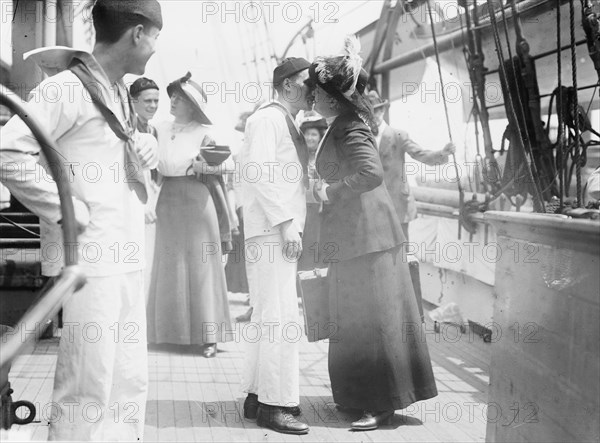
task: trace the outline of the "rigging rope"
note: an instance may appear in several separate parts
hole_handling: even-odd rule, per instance
[[[487,190],[486,182],[483,179],[483,168],[484,162],[480,152],[480,144],[479,123],[480,113],[477,95],[477,91],[475,75],[475,68],[472,61],[474,56],[475,48],[474,38],[471,32],[471,27],[467,1],[460,5],[465,11],[465,16],[467,24],[467,31],[468,37],[465,35],[462,14],[459,14],[461,36],[463,43],[463,54],[471,82],[471,91],[473,99],[473,105],[467,123],[467,129],[472,115],[473,116],[476,148],[476,161],[475,180],[476,192],[480,192],[480,184]],[[465,132],[465,147],[466,145],[466,130]],[[469,185],[471,185],[471,181],[469,178]],[[474,189],[470,186],[471,191]]]
[[[581,161],[581,154],[579,140],[579,121],[577,89],[577,63],[576,56],[575,33],[575,15],[574,0],[569,0],[570,18],[571,59],[572,69],[572,80],[574,91],[575,91],[572,106],[574,123],[575,139],[575,153],[574,160],[576,163],[576,175],[577,197],[577,206],[582,207]]]
[[[542,177],[533,152],[533,146],[531,142],[532,136],[527,120],[527,115],[525,111],[524,102],[520,88],[516,88],[516,93],[518,101],[518,109],[524,126],[527,139],[526,149],[529,151],[532,172],[534,179],[534,185],[540,193],[540,203],[545,213],[545,206],[543,196],[546,191],[542,189]],[[529,45],[523,36],[516,6],[515,0],[509,0],[511,8],[513,21],[516,33],[517,43],[516,43],[519,60],[524,66],[520,69],[525,69],[525,74],[532,76],[536,75],[532,60],[529,54]],[[535,81],[536,85],[533,91],[524,80],[524,85],[527,89],[529,100],[528,110],[532,119],[533,129],[533,136],[538,144],[538,152],[540,152],[545,148],[541,135],[542,131],[537,130],[539,123],[538,114],[531,109],[532,99],[539,107],[539,92],[537,89],[537,78],[529,78],[530,82]],[[501,8],[503,20],[503,25],[508,45],[509,58],[513,73],[513,79],[517,85],[517,74],[515,64],[516,62],[513,56],[508,33],[507,20],[504,8]],[[541,170],[544,169],[541,156],[539,158]]]
[[[492,26],[494,40],[499,63],[499,68],[505,82],[508,82],[508,79],[504,64],[504,56],[501,43],[495,14],[495,10],[493,5],[492,0],[487,0],[489,10],[490,22]],[[532,172],[530,162],[526,160],[524,163],[526,172],[530,181],[533,185],[533,191],[532,191],[534,203],[538,212],[545,212],[544,204],[539,184]],[[519,137],[524,149],[527,149],[531,162],[534,163],[531,147],[526,145],[524,142],[518,117],[517,118],[515,107],[507,84],[507,95],[504,101],[508,103],[508,111],[513,114],[515,123]]]
[[[586,111],[586,115],[589,115],[591,107],[594,102],[595,95],[597,91],[599,84],[596,84],[593,91],[592,96],[588,105],[588,107]]]
[[[559,166],[558,165],[559,185],[559,201],[560,203],[559,210],[562,211],[564,204],[564,189],[565,177],[564,177],[566,162],[564,158],[565,152],[564,142],[563,138],[564,134],[564,127],[561,110],[562,108],[562,95],[559,91],[562,91],[562,59],[561,24],[561,6],[559,2],[557,5],[557,55],[558,87],[559,93],[557,95],[557,115],[558,123],[556,149],[556,154],[558,158]],[[550,117],[549,115],[547,124],[549,130],[550,124]],[[549,112],[551,111],[552,99],[549,108]]]
[[[444,83],[439,54],[439,50],[437,42],[437,38],[433,18],[430,0],[426,0],[426,4],[429,16],[433,41],[436,60],[440,84],[442,98],[444,106],[445,115],[448,133],[450,142],[453,142],[452,132],[451,127],[447,102],[446,100]],[[452,152],[452,159],[457,179],[457,186],[459,194],[460,209],[462,212],[464,200],[464,191],[461,182],[461,177],[459,172],[455,154]],[[462,224],[459,220],[458,239],[461,239],[461,228]]]
[[[32,235],[37,238],[40,238],[40,234],[30,230],[19,224],[11,220],[5,216],[1,214],[0,213],[0,218],[1,218],[8,223]]]
[[[439,51],[437,43],[437,38],[435,29],[435,25],[433,20],[432,11],[430,5],[430,0],[427,0],[427,5],[430,22],[435,54],[439,77],[442,97],[444,106],[447,128],[450,141],[453,141],[448,109],[445,94],[443,78],[440,61],[439,55]],[[457,173],[458,171],[457,167],[456,169]]]
[[[484,65],[484,55],[482,47],[482,32],[479,25],[478,0],[473,0],[473,9],[472,14],[473,24],[472,33],[475,40],[476,57],[474,63],[478,94],[480,106],[479,110],[481,118],[481,126],[483,135],[485,155],[488,163],[486,177],[486,183],[493,189],[498,189],[501,185],[501,174],[498,164],[494,155],[493,144],[489,123],[489,109],[486,103],[486,94],[485,90],[486,74],[490,72]]]

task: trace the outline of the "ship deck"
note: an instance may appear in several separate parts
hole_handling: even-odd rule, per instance
[[[357,418],[336,410],[332,399],[327,368],[327,342],[308,343],[303,337],[300,353],[300,386],[302,415],[300,419],[310,424],[310,434],[303,436],[286,435],[258,427],[255,422],[243,418],[242,406],[245,395],[240,391],[240,376],[243,359],[243,347],[236,340],[220,345],[217,358],[207,359],[192,353],[163,349],[149,350],[149,370],[150,382],[146,416],[145,441],[352,441],[381,442],[385,441],[436,442],[476,442],[485,440],[490,354],[492,344],[484,343],[480,337],[469,332],[461,334],[458,328],[451,325],[442,328],[440,334],[433,333],[433,324],[427,323],[428,340],[439,395],[435,398],[396,412],[391,424],[369,432],[349,432],[349,423]],[[2,440],[46,441],[48,431],[48,419],[58,343],[57,337],[40,341],[20,356],[12,366],[9,379],[14,390],[13,400],[29,400],[37,406],[36,422],[26,426],[14,426]],[[247,310],[244,294],[230,294],[230,303],[232,318]]]

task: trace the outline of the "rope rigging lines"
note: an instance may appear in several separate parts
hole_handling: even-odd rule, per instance
[[[575,17],[574,0],[569,0],[569,11],[570,15],[569,19],[571,47],[572,82],[574,91],[572,103],[572,110],[575,121],[574,127],[575,135],[575,153],[574,160],[576,167],[577,204],[577,207],[582,206],[582,201],[581,166],[581,156],[579,134],[578,111],[577,82],[577,71],[576,48],[574,44],[575,38]]]
[[[513,123],[517,130],[519,146],[526,152],[526,157],[529,156],[523,163],[528,183],[532,184],[531,192],[533,196],[534,210],[538,212],[545,212],[544,204],[539,183],[539,178],[535,176],[532,170],[535,165],[532,157],[532,150],[529,139],[522,130],[521,127],[512,95],[507,85],[508,78],[504,62],[505,59],[499,34],[495,11],[492,0],[487,0],[495,45],[498,58],[503,90],[508,91],[505,95],[505,102],[507,105],[507,116]],[[521,112],[523,112],[522,103],[519,103]],[[517,78],[513,70],[513,78]],[[512,177],[515,181],[518,177]]]
[[[447,102],[445,94],[445,89],[439,54],[435,25],[433,18],[430,0],[426,0],[428,13],[430,22],[438,73],[442,98],[443,103],[448,134],[450,142],[453,142],[452,132]],[[458,239],[461,239],[461,227],[465,227],[468,232],[473,233],[474,231],[474,226],[463,217],[464,201],[464,190],[461,183],[461,177],[459,172],[455,154],[452,152],[452,160],[454,167],[457,180],[457,186],[459,194],[459,200],[461,216],[459,221],[458,234]]]

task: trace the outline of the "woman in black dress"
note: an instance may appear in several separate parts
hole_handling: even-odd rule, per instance
[[[329,342],[329,370],[334,400],[341,408],[362,410],[362,418],[352,423],[352,430],[371,430],[392,417],[395,410],[403,409],[415,402],[436,396],[437,392],[428,350],[406,259],[401,246],[405,239],[390,197],[383,183],[383,172],[373,133],[372,110],[364,94],[367,78],[357,54],[358,42],[348,38],[344,54],[336,57],[318,57],[309,69],[310,82],[315,88],[315,110],[328,119],[330,126],[317,153],[316,166],[320,179],[314,188],[315,197],[323,202],[320,239],[327,252],[330,308],[330,319],[337,327]]]

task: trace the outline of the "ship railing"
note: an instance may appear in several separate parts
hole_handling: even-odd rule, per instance
[[[0,103],[8,108],[22,119],[29,128],[41,147],[43,153],[48,161],[50,172],[57,185],[61,206],[62,217],[61,222],[65,255],[65,266],[60,275],[49,289],[39,296],[37,300],[26,312],[15,327],[1,336],[0,370],[5,371],[30,342],[37,340],[43,333],[49,320],[56,316],[61,308],[64,301],[85,284],[85,277],[78,265],[77,249],[70,246],[77,244],[77,229],[70,187],[68,180],[69,174],[59,156],[56,144],[46,132],[26,109],[26,105],[11,91],[0,84]]]

